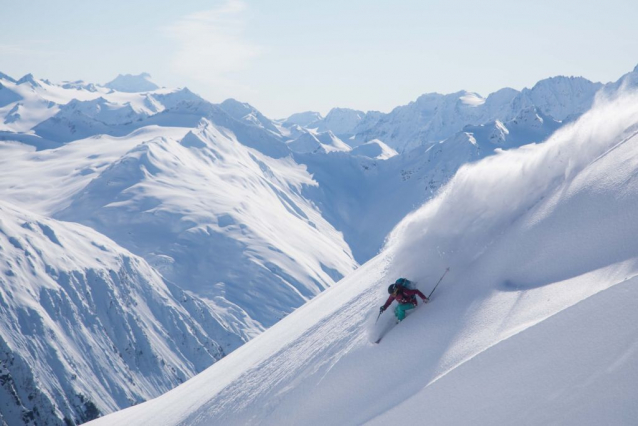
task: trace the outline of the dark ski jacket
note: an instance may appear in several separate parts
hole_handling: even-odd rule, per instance
[[[383,306],[383,311],[389,307],[393,300],[397,300],[399,304],[411,303],[415,306],[417,305],[416,296],[417,295],[423,299],[426,299],[426,297],[422,292],[417,289],[409,289],[399,285],[399,288],[395,296],[394,294],[391,294]]]

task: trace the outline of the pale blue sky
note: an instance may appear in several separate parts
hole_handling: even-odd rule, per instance
[[[518,89],[532,86],[537,80],[556,75],[577,75],[603,82],[615,80],[638,64],[638,2],[627,0],[546,0],[519,2],[500,0],[395,0],[391,1],[331,0],[307,2],[287,0],[241,0],[71,1],[33,0],[0,2],[0,71],[17,78],[26,73],[55,81],[80,79],[104,84],[120,73],[149,72],[156,83],[165,86],[186,86],[215,103],[229,97],[249,102],[274,119],[305,110],[327,111],[334,106],[386,112],[427,92],[449,93],[464,89],[485,95],[506,86]]]

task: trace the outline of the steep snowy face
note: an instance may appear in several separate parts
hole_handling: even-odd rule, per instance
[[[493,154],[496,148],[506,149],[518,147],[530,143],[539,143],[545,140],[564,124],[540,112],[536,107],[530,107],[520,111],[518,115],[511,120],[504,123],[497,120],[477,126],[466,126],[461,133],[467,136],[471,143],[475,145],[479,150],[483,151],[479,156],[481,157]]]
[[[513,101],[520,93],[519,91],[511,88],[503,88],[491,94],[487,97],[483,106],[493,118],[499,119],[505,121],[511,116],[511,105]]]
[[[68,142],[97,134],[108,134],[113,132],[116,127],[129,125],[134,122],[143,120],[149,114],[144,110],[135,110],[129,102],[122,104],[110,102],[101,97],[95,100],[85,101],[73,100],[60,108],[56,115],[34,127],[35,133],[43,138],[57,142]]]
[[[1,72],[0,73],[0,80],[5,80],[14,83],[16,83],[16,80],[8,75]]]
[[[36,81],[35,77],[30,73],[24,76],[17,81],[15,85],[25,85],[33,88],[40,87],[41,87],[41,83],[37,80]]]
[[[634,70],[622,76],[618,81],[609,83],[605,85],[602,91],[607,95],[612,97],[614,93],[623,90],[630,91],[638,89],[638,64],[634,69]]]
[[[636,309],[638,265],[637,223],[632,213],[638,208],[638,133],[638,97],[630,96],[599,105],[577,122],[560,130],[545,143],[505,152],[462,168],[438,197],[407,218],[396,229],[385,252],[256,339],[190,381],[155,400],[95,421],[94,425],[317,424],[417,424],[425,416],[435,424],[547,424],[557,420],[565,424],[625,423],[634,417],[638,358],[634,343],[638,337]],[[411,277],[428,293],[447,266],[452,268],[428,305],[417,308],[403,323],[388,332],[379,346],[369,343],[368,331],[374,331],[379,305],[385,300],[387,283],[399,276]],[[377,324],[392,320],[391,311],[386,311]],[[437,407],[425,414],[422,407]]]
[[[379,119],[377,123],[369,129],[358,134],[356,138],[363,141],[378,139],[400,152],[407,151],[420,145],[442,140],[450,136],[468,124],[480,124],[488,119],[490,115],[486,114],[484,106],[487,102],[476,94],[464,91],[448,95],[441,95],[436,93],[423,95],[408,105],[395,108],[392,112]]]
[[[120,244],[145,258],[173,282],[206,298],[217,308],[227,328],[247,340],[271,325],[354,269],[357,265],[341,235],[324,219],[314,204],[301,195],[303,187],[316,185],[304,169],[289,158],[274,159],[242,145],[228,128],[219,128],[204,119],[199,129],[189,133],[181,140],[156,138],[135,147],[94,178],[74,199],[69,207],[58,213],[56,217],[86,224],[112,238]]]
[[[312,124],[323,119],[320,113],[312,111],[306,111],[308,112],[297,113],[292,115],[282,122],[283,127],[291,127],[297,125],[299,126],[312,128],[314,126]]]
[[[359,122],[353,131],[353,135],[346,138],[348,144],[353,147],[370,141],[361,138],[357,135],[361,134],[365,134],[369,130],[375,126],[385,115],[384,113],[377,111],[368,111],[363,118]]]
[[[342,136],[347,137],[354,134],[354,130],[360,123],[365,116],[365,113],[361,111],[345,108],[333,108],[326,116],[324,119],[317,123],[317,129],[321,132],[330,131],[340,137]]]
[[[558,120],[563,120],[568,117],[581,114],[590,109],[596,93],[603,85],[600,83],[595,83],[581,77],[567,77],[559,76],[540,81],[530,89],[524,89],[512,102],[512,112],[515,113],[523,109],[534,106],[545,114],[553,117]]]
[[[11,90],[5,86],[0,83],[0,108],[5,107],[5,106],[19,101],[24,98],[17,93]],[[5,121],[7,118],[5,116]]]
[[[160,112],[166,109],[174,108],[182,102],[205,102],[205,100],[191,91],[187,88],[173,90],[167,89],[159,90],[144,96],[144,105],[149,107],[150,112]]]
[[[339,138],[331,131],[326,132],[318,133],[317,138],[323,145],[323,146],[328,148],[328,150],[335,151],[350,151],[351,147]]]
[[[399,154],[395,150],[391,148],[381,141],[377,139],[373,140],[358,146],[351,151],[352,155],[363,156],[374,159],[381,160],[386,160],[395,156]]]
[[[31,129],[37,124],[55,115],[59,110],[59,105],[53,100],[42,95],[44,94],[50,86],[40,81],[32,86],[24,76],[21,85],[5,78],[0,84],[0,132],[25,132]]]
[[[389,114],[372,115],[368,113],[355,129],[352,143],[346,139],[353,146],[378,138],[401,153],[421,145],[428,145],[448,138],[470,125],[479,125],[498,120],[502,122],[510,121],[529,108],[536,108],[542,113],[560,121],[574,118],[588,110],[591,106],[597,91],[603,86],[599,83],[594,83],[581,77],[555,77],[538,82],[532,89],[525,89],[521,92],[508,88],[502,89],[483,99],[479,94],[464,91],[447,95],[443,95],[435,93],[422,95],[416,101],[404,106],[397,107]]]
[[[331,132],[315,132],[311,130],[302,130],[300,135],[296,139],[288,141],[287,144],[291,151],[298,153],[318,153],[341,152],[346,152],[351,150],[351,147],[349,146]]]
[[[280,131],[273,121],[269,119],[262,114],[254,107],[247,103],[242,103],[233,99],[227,99],[219,105],[220,108],[236,120],[245,122],[267,130],[278,136],[281,136]]]
[[[126,75],[119,75],[113,80],[105,84],[104,87],[121,92],[127,92],[132,93],[153,91],[159,89],[159,86],[154,83],[150,80],[151,76],[147,73],[143,73],[138,75],[124,74]]]
[[[226,351],[237,346],[239,339],[224,330],[219,324],[212,309],[200,300],[162,279],[146,262],[121,248],[101,234],[80,225],[60,222],[33,214],[0,201],[0,262],[3,266],[0,275],[0,378],[0,419],[8,425],[37,424],[60,425],[84,422],[104,413],[124,408],[159,395],[187,379],[223,357]]]

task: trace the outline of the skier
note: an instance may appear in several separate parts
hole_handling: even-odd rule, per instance
[[[429,300],[422,292],[417,289],[411,289],[407,287],[410,283],[410,281],[404,278],[399,278],[396,282],[388,287],[388,292],[390,295],[384,305],[380,307],[380,313],[384,312],[389,307],[393,300],[397,300],[398,304],[395,309],[395,314],[399,323],[401,321],[405,318],[407,310],[414,309],[417,305],[416,294],[422,299],[423,303],[427,303]]]

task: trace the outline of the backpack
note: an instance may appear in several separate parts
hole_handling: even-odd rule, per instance
[[[405,278],[399,278],[396,282],[396,284],[398,284],[407,289],[413,290],[416,289],[416,284],[413,282]]]
[[[415,283],[405,278],[399,278],[396,282],[395,284],[397,284],[406,289],[413,290],[417,289]],[[416,297],[415,295],[409,296],[405,295],[416,305],[417,304]]]

